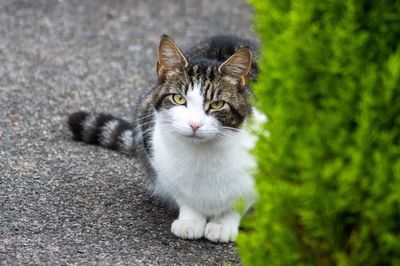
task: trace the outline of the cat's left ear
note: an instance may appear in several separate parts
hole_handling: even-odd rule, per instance
[[[188,64],[188,62],[182,52],[171,38],[167,35],[163,35],[160,40],[160,42],[157,57],[157,73],[160,78],[169,75],[177,74],[181,73]]]
[[[240,86],[240,88],[244,88],[247,82],[252,61],[252,54],[249,48],[244,47],[240,49],[219,66],[218,71],[224,76],[223,78],[230,82]]]

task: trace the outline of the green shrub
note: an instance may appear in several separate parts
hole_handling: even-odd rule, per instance
[[[400,265],[400,1],[378,0],[331,0],[327,1],[311,0],[251,0],[256,14],[255,22],[257,31],[263,43],[259,79],[253,87],[261,110],[268,115],[269,121],[264,128],[270,132],[270,137],[261,136],[255,151],[259,165],[256,174],[259,202],[244,222],[245,231],[239,236],[239,251],[246,265]]]

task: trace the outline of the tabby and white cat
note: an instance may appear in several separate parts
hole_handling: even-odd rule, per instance
[[[184,54],[169,36],[163,35],[159,45],[157,63],[158,84],[144,93],[138,102],[134,119],[130,122],[102,113],[77,112],[70,115],[68,123],[75,139],[86,142],[124,151],[137,157],[142,163],[149,176],[149,186],[152,193],[157,197],[179,208],[179,217],[172,223],[171,230],[176,236],[186,239],[196,239],[204,237],[215,242],[225,242],[234,241],[237,237],[240,219],[240,215],[236,207],[238,201],[245,202],[246,209],[252,204],[254,184],[250,171],[255,163],[249,151],[255,143],[255,139],[249,132],[246,126],[252,113],[252,108],[249,102],[250,91],[247,81],[255,79],[257,68],[253,54],[256,52],[256,46],[252,41],[232,36],[215,36],[196,45]]]

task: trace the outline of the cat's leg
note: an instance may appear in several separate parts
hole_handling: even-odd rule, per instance
[[[186,239],[198,239],[203,237],[206,223],[206,217],[186,205],[182,205],[179,209],[179,217],[172,223],[171,230],[175,235],[181,238]]]
[[[205,228],[205,237],[210,240],[214,242],[221,242],[226,243],[230,241],[235,241],[237,237],[239,228],[240,220],[241,218],[238,212],[232,211],[227,212],[223,214],[223,215],[212,217],[207,224]]]

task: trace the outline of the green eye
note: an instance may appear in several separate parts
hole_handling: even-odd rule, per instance
[[[181,94],[174,94],[172,97],[173,102],[178,105],[182,105],[186,104],[186,100],[184,96]]]
[[[218,110],[216,109],[221,109],[225,104],[225,102],[220,100],[216,101],[215,101],[210,104],[210,107],[213,109]]]

